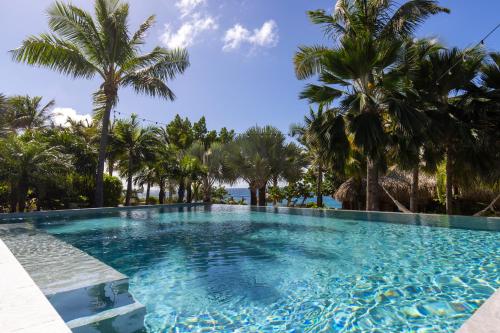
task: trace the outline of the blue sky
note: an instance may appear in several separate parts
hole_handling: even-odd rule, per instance
[[[240,132],[255,124],[261,125],[272,124],[287,132],[290,124],[301,121],[309,106],[303,101],[298,100],[297,96],[304,84],[294,78],[292,58],[297,46],[303,44],[326,43],[319,28],[310,24],[305,14],[306,10],[333,7],[335,1],[327,0],[130,0],[131,24],[132,31],[150,14],[157,14],[157,23],[148,36],[147,51],[156,45],[173,46],[187,46],[192,61],[187,73],[169,84],[178,97],[174,103],[137,95],[126,89],[120,91],[120,101],[117,109],[127,113],[136,113],[143,117],[167,123],[176,113],[194,120],[206,115],[208,127],[216,129],[225,126]],[[24,94],[44,96],[47,100],[55,98],[57,108],[80,114],[89,114],[92,108],[91,95],[99,85],[99,80],[73,80],[48,70],[34,68],[12,62],[8,50],[16,47],[26,36],[48,31],[45,11],[53,0],[22,0],[10,1],[2,0],[0,6],[0,27],[2,31],[2,49],[0,53],[0,92],[7,95]],[[453,10],[450,15],[442,14],[428,20],[418,31],[418,36],[435,36],[446,45],[465,47],[477,42],[486,32],[499,23],[500,1],[492,0],[443,0],[440,4]],[[500,50],[500,30],[485,43],[489,50]],[[91,10],[92,2],[88,0],[73,0],[75,4]]]

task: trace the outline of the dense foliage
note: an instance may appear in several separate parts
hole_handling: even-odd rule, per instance
[[[69,120],[63,124],[55,124],[52,111],[55,101],[40,97],[0,95],[0,210],[19,211],[97,206],[193,202],[245,203],[229,196],[224,186],[244,181],[250,190],[249,204],[324,207],[323,195],[334,196],[348,209],[391,210],[474,214],[494,212],[500,197],[500,54],[486,52],[482,46],[467,49],[447,48],[431,40],[414,38],[413,32],[428,16],[450,12],[431,0],[413,0],[399,4],[394,1],[338,0],[332,14],[322,10],[308,12],[311,21],[322,26],[331,43],[327,46],[300,46],[294,58],[297,79],[317,79],[301,92],[300,98],[308,100],[312,106],[301,124],[292,125],[289,137],[273,126],[253,127],[238,135],[231,129],[209,130],[204,117],[195,122],[177,115],[167,126],[147,126],[135,115],[122,119],[111,119],[110,114],[118,101],[118,88],[131,85],[137,92],[172,100],[175,96],[165,83],[186,70],[189,65],[187,51],[156,48],[144,56],[139,51],[145,35],[155,18],[149,17],[133,36],[128,34],[128,5],[116,0],[95,0],[95,16],[69,4],[57,3],[49,9],[49,26],[54,34],[28,38],[12,54],[16,61],[47,67],[77,78],[101,77],[102,84],[94,95],[95,109],[93,121]]]

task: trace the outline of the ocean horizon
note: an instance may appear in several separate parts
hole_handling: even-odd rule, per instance
[[[236,201],[240,201],[242,198],[247,205],[250,201],[250,190],[247,188],[236,187],[234,188],[225,188],[228,194],[224,199],[228,199],[232,197]],[[342,208],[342,203],[336,200],[330,196],[323,196],[324,205],[330,208]],[[159,192],[159,188],[152,188],[150,191],[150,196],[158,198]],[[316,196],[306,199],[305,203],[316,203]],[[296,203],[300,204],[303,198],[294,198],[297,200]],[[145,193],[139,193],[139,198],[144,198]],[[286,200],[281,202],[282,207],[286,205]]]

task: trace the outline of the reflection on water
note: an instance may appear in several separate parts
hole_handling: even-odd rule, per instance
[[[194,331],[241,332],[273,331],[284,332],[403,332],[426,331],[453,332],[500,284],[500,232],[427,227],[391,223],[383,223],[315,216],[307,211],[297,214],[278,214],[238,207],[215,206],[210,208],[163,210],[140,210],[80,220],[39,222],[40,227],[101,260],[130,277],[130,291],[136,299],[147,307],[145,323],[150,332],[190,332]]]

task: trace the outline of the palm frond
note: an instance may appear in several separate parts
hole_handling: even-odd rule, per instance
[[[308,99],[310,103],[330,104],[336,99],[342,96],[343,92],[337,89],[324,85],[320,86],[312,84],[309,84],[301,93],[299,97],[302,99]]]
[[[97,73],[103,74],[100,69],[93,65],[80,51],[77,46],[68,42],[58,38],[53,35],[43,34],[38,37],[33,36],[26,39],[20,47],[11,51],[13,60],[19,62],[24,62],[30,65],[37,65],[58,71],[58,72],[78,78],[78,77],[91,78]]]
[[[409,37],[422,22],[429,17],[439,13],[448,13],[451,11],[446,8],[438,6],[438,1],[432,0],[410,0],[399,7],[385,25],[380,34],[383,38],[389,38],[393,37],[402,38]]]
[[[294,59],[294,65],[296,77],[301,80],[309,78],[312,76],[321,72],[323,65],[322,60],[332,51],[326,47],[317,45],[312,47],[304,46],[299,47],[299,51],[295,54]]]

